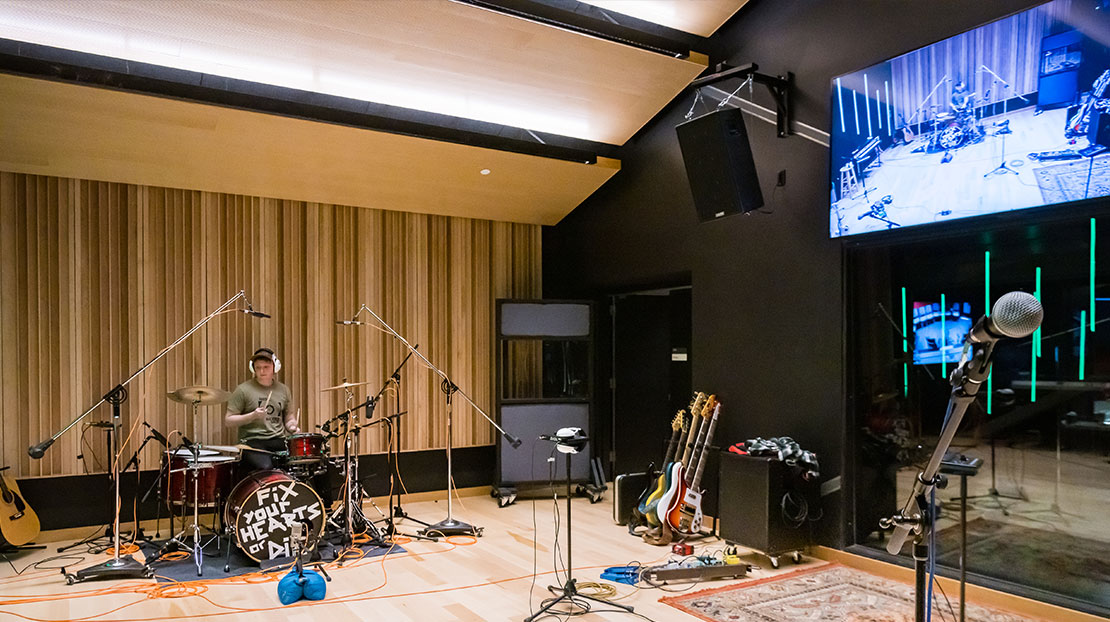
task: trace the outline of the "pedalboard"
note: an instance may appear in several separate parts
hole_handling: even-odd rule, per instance
[[[743,578],[751,568],[750,564],[740,563],[738,564],[717,564],[697,566],[662,567],[651,568],[644,571],[648,580],[654,583],[683,582],[730,578]]]

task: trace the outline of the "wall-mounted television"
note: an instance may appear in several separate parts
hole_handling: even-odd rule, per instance
[[[912,323],[913,331],[913,362],[920,365],[947,363],[959,363],[965,339],[973,325],[969,302],[946,302],[943,309],[940,302],[914,302]]]
[[[830,236],[839,237],[925,225],[1001,212],[1068,203],[1110,195],[1110,43],[1110,8],[1104,0],[1054,0],[858,71],[835,77],[831,83]]]

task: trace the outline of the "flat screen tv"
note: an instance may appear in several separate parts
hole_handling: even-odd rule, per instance
[[[1036,207],[1061,204],[1110,195],[1110,38],[1110,4],[1104,0],[1054,0],[886,61],[831,80],[830,236],[850,236]]]
[[[965,338],[973,326],[973,319],[970,312],[970,304],[965,302],[947,302],[942,310],[940,303],[930,302],[913,302],[913,362],[921,365],[959,362]]]

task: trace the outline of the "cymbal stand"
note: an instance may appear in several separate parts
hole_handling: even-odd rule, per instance
[[[445,374],[364,303],[354,317],[365,310],[382,326],[442,379],[441,388],[446,395],[447,409],[447,444],[446,448],[447,464],[447,518],[420,531],[425,535],[440,534],[444,536],[455,535],[467,535],[480,536],[482,529],[454,519],[452,512],[454,486],[452,468],[452,455],[453,414],[452,397],[457,393],[476,411],[480,414],[515,448],[520,446],[521,440],[509,434],[499,425]]]
[[[33,459],[41,459],[49,447],[61,436],[103,404],[108,403],[112,405],[113,445],[111,458],[113,479],[115,483],[115,512],[113,527],[113,559],[98,565],[83,569],[74,574],[65,573],[67,584],[87,580],[144,577],[152,576],[151,568],[135,560],[131,555],[120,555],[119,512],[121,504],[119,485],[119,460],[115,457],[119,450],[117,446],[121,429],[121,405],[127,398],[127,385],[217,315],[228,311],[235,302],[246,297],[245,291],[241,290],[234,295],[178,338],[159,352],[149,361],[123,381],[108,392],[98,401],[49,438],[29,448],[28,453]]]

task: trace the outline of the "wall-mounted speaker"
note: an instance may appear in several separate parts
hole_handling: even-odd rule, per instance
[[[739,108],[727,108],[713,112],[680,124],[676,128],[683,158],[698,215],[702,222],[738,213],[745,213],[762,207],[764,203],[742,112]]]

